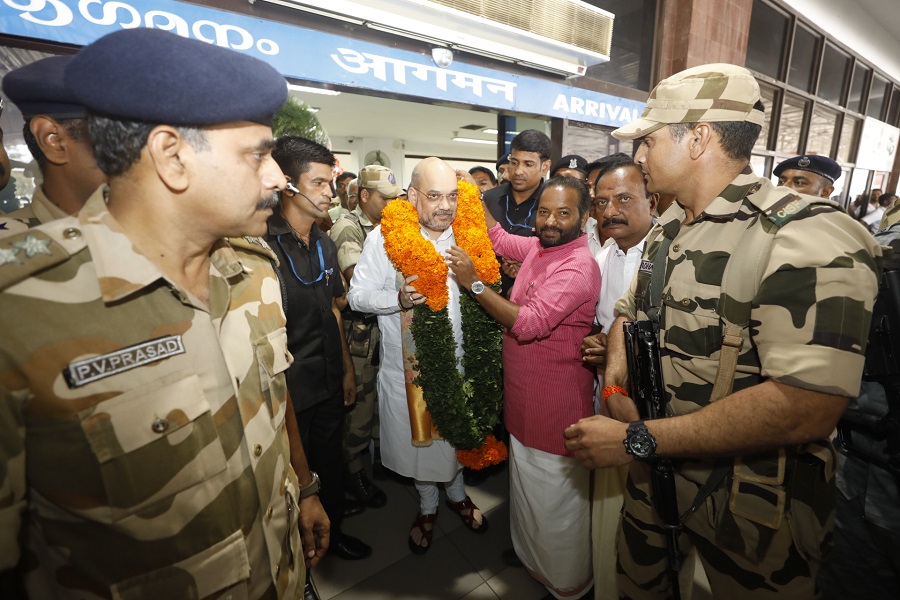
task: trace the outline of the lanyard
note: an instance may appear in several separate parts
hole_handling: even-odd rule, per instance
[[[282,234],[277,234],[276,240],[284,255],[287,259],[290,265],[293,274],[299,283],[303,285],[312,285],[320,281],[325,277],[326,286],[329,285],[329,279],[333,272],[333,268],[325,269],[321,240],[316,240],[316,246],[318,255],[320,272],[317,278],[312,281],[305,281],[298,275],[293,262],[289,254],[282,244],[281,240]]]
[[[504,213],[505,218],[510,227],[517,227],[526,228],[530,230],[534,227],[528,223],[532,215],[534,210],[537,205],[537,202],[534,203],[528,213],[525,219],[525,223],[521,224],[512,222],[509,217],[509,193],[505,197],[506,206],[505,207],[506,209]]]

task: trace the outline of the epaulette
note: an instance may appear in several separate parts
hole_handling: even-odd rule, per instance
[[[262,255],[268,259],[278,259],[275,253],[263,237],[251,236],[244,236],[239,238],[228,238],[227,241],[232,247]]]
[[[64,262],[87,246],[77,219],[70,217],[55,221],[0,239],[0,290],[4,290],[46,269]]]
[[[839,205],[828,199],[793,192],[788,188],[770,188],[760,193],[758,190],[749,194],[745,199],[763,213],[770,222],[780,227],[795,218],[807,212],[812,206],[825,205],[840,211]]]
[[[40,223],[27,223],[20,219],[9,217],[7,214],[7,216],[0,218],[0,239],[25,231]]]

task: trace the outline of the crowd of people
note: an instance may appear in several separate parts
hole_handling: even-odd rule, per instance
[[[689,597],[698,559],[717,598],[891,597],[898,588],[900,533],[897,481],[900,442],[884,419],[896,415],[896,382],[880,377],[865,351],[871,323],[893,323],[890,310],[876,304],[882,268],[895,269],[883,249],[897,219],[894,195],[875,190],[843,209],[829,199],[842,168],[828,157],[802,154],[775,167],[778,186],[750,171],[750,154],[765,118],[759,87],[749,70],[723,63],[676,73],[656,86],[641,118],[612,132],[616,138],[637,141],[635,156],[616,154],[590,162],[575,154],[551,162],[551,140],[535,129],[520,132],[494,166],[458,171],[437,156],[420,160],[405,188],[390,169],[376,164],[334,176],[336,157],[327,147],[296,136],[272,137],[271,119],[288,94],[281,74],[255,58],[157,30],[131,29],[105,36],[72,56],[47,58],[10,72],[1,85],[26,118],[25,139],[43,177],[30,205],[0,220],[0,595],[4,598],[318,598],[311,571],[326,552],[349,561],[370,557],[373,548],[342,530],[342,522],[392,501],[366,473],[410,478],[420,498],[406,541],[415,555],[430,551],[441,499],[474,535],[487,531],[490,522],[467,493],[468,478],[455,447],[431,422],[416,372],[426,343],[414,316],[444,295],[450,370],[466,370],[472,310],[486,316],[502,337],[502,421],[490,423],[509,447],[511,551],[503,559],[526,570],[556,599]],[[657,335],[664,417],[648,418],[630,368],[626,323],[647,320]],[[488,282],[469,234],[455,231],[467,184],[478,188],[474,219],[483,220],[501,276]],[[395,257],[404,252],[435,260],[432,272],[405,272]],[[408,207],[408,218],[385,225],[387,206]],[[658,471],[670,464],[670,495],[663,497]],[[869,421],[842,420],[849,404]],[[840,423],[842,448],[831,442]]]

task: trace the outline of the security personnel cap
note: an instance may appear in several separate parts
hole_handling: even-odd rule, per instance
[[[85,107],[77,101],[73,93],[64,86],[64,71],[74,56],[50,56],[13,70],[3,76],[2,85],[3,93],[17,106],[26,119],[42,114],[62,119],[84,118],[88,115]]]
[[[370,165],[363,168],[358,175],[358,185],[360,189],[374,189],[387,199],[393,199],[403,194],[404,190],[397,184],[395,175],[391,169],[383,166],[375,165]]]
[[[275,112],[287,99],[287,82],[274,68],[259,59],[217,46],[157,29],[136,28],[118,31],[105,36],[85,47],[72,60],[65,71],[65,83],[79,101],[92,112],[128,120],[174,125],[191,125],[198,126],[247,121],[270,125]]]
[[[499,170],[499,167],[503,165],[509,164],[509,153],[505,153],[499,158],[495,164],[496,170]]]
[[[783,161],[777,165],[772,173],[778,178],[784,170],[798,170],[807,171],[824,177],[833,183],[842,176],[842,170],[838,163],[826,156],[814,155],[802,155],[793,157]]]
[[[586,175],[588,174],[587,167],[588,164],[585,158],[578,155],[567,155],[558,160],[552,167],[550,171],[551,176],[555,175],[556,171],[563,169],[570,169],[578,171]]]
[[[612,132],[613,136],[621,140],[642,138],[668,124],[706,122],[750,122],[763,126],[765,113],[753,106],[761,99],[759,86],[752,74],[746,68],[724,63],[717,63],[693,67],[675,74],[660,82],[652,91],[640,118]]]

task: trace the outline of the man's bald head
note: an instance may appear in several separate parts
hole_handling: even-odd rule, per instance
[[[429,157],[419,162],[412,174],[408,195],[410,202],[415,206],[419,216],[420,224],[435,238],[451,226],[457,211],[458,193],[456,172],[447,162],[435,157]]]

